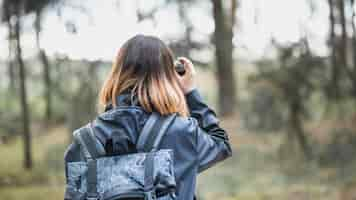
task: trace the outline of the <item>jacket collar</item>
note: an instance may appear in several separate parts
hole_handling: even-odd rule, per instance
[[[117,96],[116,95],[116,100],[118,107],[123,106],[138,106],[139,104],[138,100],[136,95],[132,96],[131,95],[131,91],[127,91],[123,92]],[[107,111],[113,109],[114,107],[112,103],[113,102],[109,102],[105,107],[105,111]]]

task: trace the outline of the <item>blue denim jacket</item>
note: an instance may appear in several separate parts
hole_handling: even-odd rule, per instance
[[[219,126],[219,122],[214,111],[205,104],[198,91],[195,89],[186,95],[186,99],[190,112],[190,117],[176,117],[175,120],[167,131],[160,144],[160,149],[172,149],[174,154],[174,171],[177,184],[177,189],[176,194],[178,200],[193,200],[195,191],[197,174],[232,155],[227,133]],[[118,155],[136,152],[136,142],[139,134],[150,113],[146,112],[136,101],[131,101],[129,94],[122,94],[117,97],[118,107],[114,108],[109,106],[104,113],[100,114],[93,123],[94,128],[97,139],[103,144],[108,155]],[[65,154],[65,162],[82,161],[77,144],[73,142],[68,148]]]

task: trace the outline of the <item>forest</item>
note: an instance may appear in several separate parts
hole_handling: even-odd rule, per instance
[[[233,147],[233,155],[230,159],[199,175],[196,193],[200,200],[318,200],[356,200],[356,4],[354,0],[228,0],[162,0],[154,1],[134,0],[80,1],[58,0],[0,0],[0,158],[0,199],[21,200],[63,199],[65,182],[63,153],[72,141],[72,132],[92,120],[101,112],[98,106],[98,93],[106,76],[110,70],[114,56],[124,41],[137,34],[156,35],[167,43],[177,57],[182,56],[190,58],[196,67],[198,89],[207,103],[217,111],[221,124],[228,133]]]

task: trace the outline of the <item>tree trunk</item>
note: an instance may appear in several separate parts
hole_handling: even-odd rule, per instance
[[[52,117],[52,92],[51,94],[52,83],[50,73],[50,66],[47,55],[46,55],[45,51],[41,49],[40,52],[40,57],[43,67],[43,74],[44,86],[45,90],[44,95],[46,102],[46,108],[45,112],[46,120],[47,122],[51,121]]]
[[[337,58],[337,51],[336,53],[337,46],[335,30],[335,24],[336,26],[335,19],[335,13],[333,0],[328,0],[330,17],[329,15],[330,27],[330,36],[331,56],[331,63],[332,67],[330,68],[332,69],[331,78],[330,88],[327,89],[328,92],[329,90],[329,94],[332,99],[336,99],[339,95],[340,88],[339,85],[340,76]]]
[[[296,102],[291,102],[290,105],[290,123],[290,130],[294,133],[296,137],[300,147],[304,154],[306,159],[309,160],[311,160],[312,156],[311,150],[307,139],[303,129],[301,119],[300,120],[301,112],[301,106],[299,101],[293,100]]]
[[[338,6],[339,6],[340,19],[340,23],[342,31],[341,41],[340,48],[340,63],[344,68],[347,67],[347,34],[346,23],[345,8],[345,4],[344,0],[340,0],[337,2],[339,2]]]
[[[36,35],[36,42],[39,53],[39,57],[43,67],[43,76],[44,94],[44,98],[46,103],[45,112],[45,120],[50,123],[52,116],[52,99],[51,88],[52,84],[50,73],[50,64],[47,56],[44,50],[42,49],[41,48],[40,44],[40,40],[42,12],[41,10],[37,10],[36,13],[35,27]]]
[[[352,9],[352,17],[351,24],[353,33],[352,37],[353,53],[353,59],[352,78],[353,88],[352,94],[355,99],[356,95],[356,30],[355,23],[356,13],[354,9]],[[354,0],[351,0],[351,7],[354,8],[355,2]]]
[[[235,24],[235,23],[236,19],[235,21],[236,16],[235,16],[237,8],[237,0],[231,0],[231,21],[232,31]]]
[[[218,89],[219,101],[219,110],[222,116],[227,116],[233,114],[235,110],[236,102],[236,84],[233,67],[233,55],[232,57],[233,49],[232,39],[233,35],[232,26],[230,22],[226,17],[224,13],[223,2],[222,0],[212,0],[213,6],[213,13],[215,25],[214,39],[215,45],[216,51],[215,49],[217,68]]]
[[[23,132],[24,152],[24,168],[27,169],[31,169],[32,167],[32,159],[31,142],[30,121],[29,110],[27,101],[26,78],[26,73],[24,64],[22,56],[21,40],[20,35],[21,21],[21,17],[19,13],[17,13],[16,20],[15,28],[16,50],[16,57],[19,69],[20,87],[20,94],[22,113]]]

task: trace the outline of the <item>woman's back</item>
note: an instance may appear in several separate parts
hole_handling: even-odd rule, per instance
[[[177,192],[176,190],[177,199],[186,200],[193,199],[195,191],[196,177],[198,173],[231,155],[231,151],[227,136],[224,130],[219,127],[217,119],[214,112],[203,102],[197,90],[187,93],[186,97],[192,117],[176,117],[162,139],[159,149],[172,149],[174,156],[174,172],[177,184]],[[109,155],[119,155],[132,153],[136,152],[136,143],[141,130],[150,114],[146,112],[138,105],[132,105],[126,104],[130,96],[126,94],[118,95],[118,100],[123,106],[110,109],[99,115],[97,119],[93,123],[96,136],[101,143],[105,146],[106,153]],[[76,146],[72,145],[68,150],[65,157],[65,162],[73,162],[81,160]]]
[[[105,148],[107,156],[133,153],[137,152],[136,144],[140,133],[151,112],[156,112],[163,116],[178,114],[166,132],[160,143],[159,149],[172,149],[174,157],[174,172],[177,185],[176,191],[177,199],[190,200],[194,197],[197,174],[231,155],[231,151],[227,135],[223,129],[219,127],[215,112],[204,103],[195,86],[194,81],[195,70],[192,63],[187,58],[179,58],[179,62],[183,64],[184,70],[182,74],[175,70],[173,53],[160,39],[150,36],[138,35],[127,41],[120,50],[109,75],[103,86],[99,96],[101,104],[106,107],[106,111],[100,114],[93,123],[94,132],[96,137]],[[66,163],[78,161],[82,159],[79,153],[79,147],[74,142],[68,149],[65,158]]]

